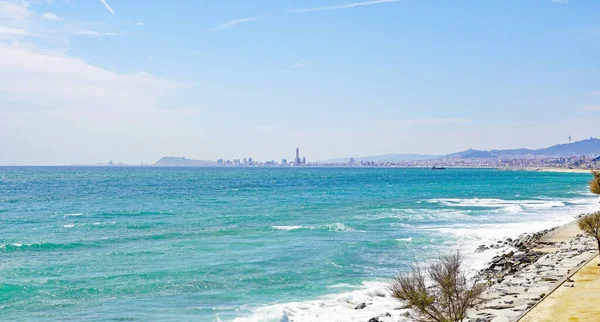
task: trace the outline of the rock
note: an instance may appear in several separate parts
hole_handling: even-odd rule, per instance
[[[354,308],[357,310],[363,309],[367,306],[366,303],[365,304],[364,302],[359,304]]]
[[[477,247],[476,252],[482,252],[490,249],[490,248],[484,245],[481,245]]]
[[[543,277],[541,280],[543,281],[556,282],[559,280],[556,278],[547,277]]]
[[[369,318],[368,322],[382,322],[378,317],[374,317],[370,319]]]
[[[506,316],[499,316],[495,317],[495,318],[490,321],[492,322],[510,322],[510,319]]]
[[[489,322],[490,320],[485,318],[479,317],[475,318],[473,318],[468,321],[470,322]]]

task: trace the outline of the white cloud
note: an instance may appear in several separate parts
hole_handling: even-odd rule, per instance
[[[62,20],[61,18],[56,15],[52,13],[43,13],[41,16],[42,19],[50,20],[54,21],[58,21]]]
[[[261,20],[266,16],[264,14],[263,16],[249,17],[231,20],[222,23],[215,27],[210,30],[212,31],[216,31],[225,29],[233,27],[239,24],[251,22],[255,22]]]
[[[0,26],[0,34],[12,35],[21,36],[27,36],[31,34],[28,31],[21,29],[6,27],[4,27]]]
[[[24,1],[13,1],[15,2],[7,1],[0,1],[0,21],[13,21],[20,22],[32,16],[33,14],[29,9],[28,3]]]
[[[600,91],[593,91],[595,92],[591,92],[590,94],[595,95],[600,95]]]
[[[399,2],[403,0],[374,0],[372,1],[360,2],[352,3],[341,5],[321,7],[312,8],[292,9],[288,11],[291,12],[300,13],[311,12],[326,11],[330,10],[347,9],[356,7],[373,5],[378,4]]]
[[[144,26],[146,24],[142,22],[137,22],[136,25],[140,26]]]
[[[552,0],[552,2],[562,4],[568,4],[569,2],[569,0]]]
[[[581,107],[581,110],[585,112],[600,112],[600,105],[588,105]]]
[[[182,125],[194,118],[195,110],[165,109],[162,99],[174,90],[180,88],[179,84],[143,72],[131,73],[116,73],[87,63],[79,58],[15,45],[0,44],[0,99],[3,103],[0,109],[0,137],[5,138],[0,141],[0,164],[14,163],[23,164],[56,164],[89,163],[103,161],[107,158],[136,161],[154,160],[158,151],[152,147],[159,142],[162,147],[184,136]]]
[[[114,11],[111,7],[106,1],[107,0],[100,0],[100,1],[110,13],[114,15]]]
[[[81,31],[78,31],[74,33],[77,35],[82,35],[99,37],[106,36],[119,36],[122,34],[107,32],[98,32],[90,30],[85,30]]]

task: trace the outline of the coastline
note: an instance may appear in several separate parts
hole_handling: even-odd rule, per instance
[[[489,266],[482,271],[482,275],[491,285],[486,292],[485,297],[488,301],[469,313],[470,322],[507,322],[518,321],[539,304],[543,302],[547,296],[563,285],[573,287],[571,277],[581,268],[597,256],[597,245],[595,240],[584,235],[576,226],[576,219],[567,224],[531,235],[526,235],[514,240],[507,239],[502,243],[508,243],[517,249],[493,258]]]
[[[469,250],[473,254],[466,254],[485,259],[485,267],[476,271],[491,284],[485,295],[488,301],[468,313],[466,321],[473,322],[510,322],[517,321],[538,304],[549,294],[558,287],[582,266],[597,255],[596,242],[580,233],[576,225],[576,219],[585,214],[574,215],[567,223],[550,228],[499,239]],[[408,309],[403,308],[402,303],[391,297],[388,287],[389,281],[380,280],[361,283],[362,287],[349,292],[329,295],[310,301],[285,303],[260,309],[250,318],[236,318],[234,322],[266,321],[293,322],[323,320],[328,321],[377,322],[410,322]]]
[[[545,172],[566,173],[587,173],[589,174],[592,170],[593,169],[588,169],[572,168],[574,169],[566,168],[559,168],[547,167],[543,167],[541,168],[519,168],[521,169],[519,170],[532,171]]]

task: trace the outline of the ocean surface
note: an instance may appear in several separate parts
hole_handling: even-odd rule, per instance
[[[340,299],[347,299],[409,267],[413,261],[424,261],[459,248],[475,268],[486,260],[473,252],[482,243],[554,226],[570,221],[575,215],[600,208],[599,199],[587,192],[588,174],[462,169],[445,170],[381,168],[211,168],[105,167],[0,167],[0,320],[6,320],[257,321],[314,320],[315,316],[327,317],[327,310],[339,312]]]

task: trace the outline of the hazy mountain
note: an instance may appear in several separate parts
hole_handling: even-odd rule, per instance
[[[482,150],[474,150],[472,149],[461,152],[446,155],[445,158],[464,159],[480,158],[483,159],[501,159],[521,157],[564,157],[585,155],[588,156],[596,156],[600,155],[600,139],[592,138],[589,139],[566,144],[560,144],[545,148],[533,150],[527,149],[492,150],[488,151]]]
[[[184,157],[163,157],[154,164],[157,166],[202,166],[211,165],[215,163],[211,161],[208,161],[188,159]]]
[[[388,161],[393,162],[404,161],[408,161],[427,160],[439,158],[441,156],[435,155],[409,154],[386,154],[384,155],[369,156],[363,157],[357,157],[353,159],[356,161],[366,161],[383,162]],[[351,158],[340,158],[328,160],[328,162],[340,163],[344,163],[348,162]]]

